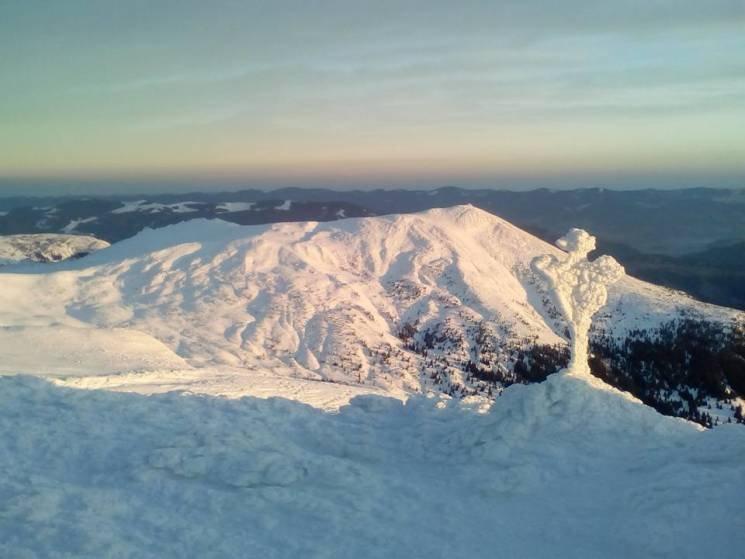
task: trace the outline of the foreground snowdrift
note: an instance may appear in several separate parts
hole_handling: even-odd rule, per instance
[[[289,400],[248,398],[233,400],[172,394],[153,396],[62,388],[31,377],[0,377],[0,557],[186,557],[527,557],[736,557],[745,546],[745,522],[741,511],[745,494],[745,430],[726,427],[707,432],[683,421],[660,416],[623,393],[567,376],[554,376],[540,385],[509,387],[486,415],[450,401],[414,397],[404,404],[395,399],[361,396],[333,415]]]

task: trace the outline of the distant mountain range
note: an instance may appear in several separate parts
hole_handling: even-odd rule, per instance
[[[345,191],[294,188],[271,191],[247,190],[238,192],[178,194],[95,198],[0,198],[0,234],[51,232],[87,234],[112,242],[132,236],[146,227],[157,228],[195,218],[217,218],[241,224],[256,224],[290,221],[329,221],[342,218],[413,212],[468,203],[504,218],[543,239],[551,242],[571,227],[583,227],[598,237],[600,249],[620,260],[630,274],[649,281],[685,291],[702,300],[745,310],[745,190],[706,189],[617,191],[602,189],[559,191],[541,189],[525,192],[476,190],[446,187],[428,191],[395,190]]]

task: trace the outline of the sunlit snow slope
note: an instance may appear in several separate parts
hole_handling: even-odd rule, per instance
[[[435,386],[463,384],[462,364],[476,352],[489,346],[495,367],[508,366],[515,351],[533,344],[565,344],[564,327],[527,266],[534,256],[558,250],[502,220],[470,205],[409,215],[244,227],[218,221],[196,220],[140,234],[86,258],[41,270],[6,269],[0,277],[0,349],[8,348],[2,370],[59,376],[104,377],[75,384],[152,391],[169,370],[166,385],[204,392],[240,395],[258,374],[331,381],[401,395]],[[610,293],[609,302],[596,319],[599,329],[620,335],[628,329],[652,325],[683,312],[729,321],[736,312],[700,304],[684,296],[626,277]],[[40,359],[34,372],[17,344],[27,335],[35,335]],[[404,340],[426,335],[438,342],[431,352],[411,352]],[[217,383],[217,371],[231,378]]]

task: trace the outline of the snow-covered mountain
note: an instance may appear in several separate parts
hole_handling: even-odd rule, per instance
[[[0,346],[22,361],[23,343],[67,348],[67,358],[50,347],[46,372],[6,359],[2,369],[97,377],[76,383],[152,386],[159,383],[165,369],[183,371],[169,376],[168,386],[191,383],[200,375],[199,390],[242,393],[240,378],[252,371],[276,371],[278,376],[327,381],[400,395],[436,389],[459,397],[493,397],[508,383],[538,380],[561,367],[567,328],[528,267],[531,258],[559,250],[499,218],[469,205],[414,214],[344,220],[328,223],[306,222],[244,227],[220,221],[196,220],[142,233],[87,258],[41,273],[4,275],[0,298]],[[627,277],[611,288],[607,306],[595,317],[595,339],[623,341],[631,334],[654,329],[676,317],[702,318],[725,326],[743,320],[743,313],[697,302],[684,295]],[[217,379],[216,370],[237,374],[217,389],[204,379]],[[112,348],[128,348],[111,357]],[[35,334],[48,327],[49,337]],[[138,380],[122,373],[138,372]]]
[[[465,204],[471,204],[499,216],[551,243],[573,226],[586,229],[596,236],[601,250],[619,260],[632,275],[653,283],[683,290],[705,301],[745,310],[745,230],[742,225],[745,208],[743,191],[706,189],[616,191],[605,189],[511,191],[447,187],[434,190],[341,191],[330,189],[289,188],[269,191],[249,190],[234,192],[194,192],[186,194],[150,194],[141,196],[14,198],[0,197],[0,235],[51,232],[88,234],[113,243],[132,236],[147,227],[158,228],[193,219],[217,218],[245,225],[293,221],[329,221],[341,218],[416,212]]]
[[[91,236],[58,234],[29,234],[27,235],[18,235],[0,236],[0,265],[4,265],[22,262],[55,262],[84,256],[92,252],[108,247],[109,243]]]
[[[637,399],[588,375],[558,374],[528,386],[506,384],[540,380],[560,366],[566,327],[528,268],[531,258],[559,250],[481,210],[463,206],[413,215],[244,227],[220,221],[198,220],[144,233],[83,258],[44,266],[8,266],[0,271],[0,375],[0,413],[0,557],[147,557],[495,557],[733,557],[745,546],[742,517],[745,429],[729,424],[710,431],[685,420],[662,416]],[[698,303],[685,296],[626,277],[610,288],[609,302],[596,318],[595,346],[605,351],[617,342],[632,356],[642,334],[679,317],[693,324],[704,318],[720,333],[742,318],[742,313]],[[668,368],[680,355],[692,370],[705,353],[686,354],[665,326],[658,334]],[[645,364],[616,383],[658,381],[669,373]],[[738,391],[737,375],[714,383]],[[737,373],[739,353],[722,353]],[[602,364],[613,372],[613,355]]]

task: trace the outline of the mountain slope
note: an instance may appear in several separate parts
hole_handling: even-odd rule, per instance
[[[57,272],[4,275],[0,303],[1,323],[19,329],[42,326],[133,330],[151,337],[197,370],[282,371],[291,376],[371,387],[397,395],[434,389],[458,396],[492,396],[512,381],[539,380],[561,366],[561,353],[566,345],[564,324],[529,270],[530,258],[559,250],[498,218],[469,205],[408,215],[243,227],[219,221],[194,221],[140,234],[80,261],[53,268]],[[688,297],[627,277],[611,289],[608,304],[597,316],[595,336],[622,339],[632,331],[654,328],[676,316],[701,317],[721,324],[742,319],[742,313],[699,303]],[[553,351],[556,355],[538,370],[531,364]],[[120,368],[109,371],[91,367],[91,375],[125,372]]]

